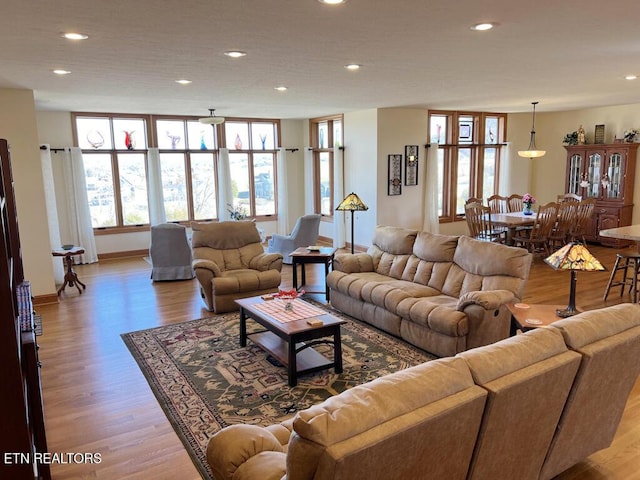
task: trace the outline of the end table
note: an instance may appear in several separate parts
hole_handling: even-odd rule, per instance
[[[326,282],[326,277],[329,272],[329,268],[332,264],[337,249],[332,247],[322,247],[318,250],[311,250],[305,247],[300,247],[291,253],[293,272],[293,288],[297,290],[305,287],[306,282],[306,274],[305,265],[316,263],[324,264],[325,268],[325,288],[324,292],[308,290],[305,288],[305,293],[325,293],[327,303],[329,300],[329,288]],[[301,285],[298,286],[297,266],[301,264]],[[317,287],[308,287],[312,289]]]
[[[518,329],[524,332],[533,329],[547,326],[556,321],[564,319],[556,314],[556,310],[565,308],[561,305],[548,305],[517,303],[515,304],[508,304],[507,307],[510,311],[512,316],[511,329],[511,335],[515,335]]]
[[[73,269],[74,261],[73,257],[84,253],[86,251],[81,247],[75,246],[68,250],[62,249],[57,249],[52,251],[52,255],[55,257],[64,257],[64,261],[66,265],[67,269],[65,274],[63,283],[57,291],[57,295],[59,296],[61,292],[65,289],[67,285],[71,287],[76,286],[80,294],[82,294],[81,285],[83,289],[86,289],[86,285],[79,281],[77,275]]]

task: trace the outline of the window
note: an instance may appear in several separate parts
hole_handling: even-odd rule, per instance
[[[82,116],[76,115],[74,125],[77,145],[83,150],[87,194],[93,228],[124,227],[142,226],[149,223],[146,160],[149,118],[145,116],[129,116],[125,115],[111,116],[98,114]]]
[[[93,228],[113,232],[149,225],[148,158],[148,146],[158,146],[165,213],[168,222],[187,222],[193,220],[214,220],[219,218],[219,209],[228,207],[217,205],[218,178],[217,165],[219,147],[228,145],[234,207],[242,207],[251,217],[272,216],[277,213],[276,198],[275,159],[279,141],[279,120],[229,120],[224,124],[213,127],[199,123],[197,119],[190,117],[106,114],[79,114],[73,114],[75,142],[83,151],[87,191]]]
[[[169,117],[154,117],[155,123],[156,140],[159,150],[164,204],[166,219],[170,222],[179,222],[211,220],[218,218],[217,193],[217,171],[216,167],[217,149],[217,128],[199,123],[197,119]]]
[[[467,112],[429,111],[428,138],[433,142],[439,143],[438,156],[438,211],[441,222],[460,220],[464,214],[464,204],[466,199],[470,197],[486,198],[498,192],[498,175],[503,144],[506,137],[506,114]]]
[[[231,177],[231,186],[233,198],[233,207],[243,210],[251,217],[262,217],[275,215],[277,211],[276,196],[276,156],[279,143],[279,123],[275,120],[228,120],[224,123],[225,137],[225,142],[229,152],[229,158]]]
[[[314,168],[314,212],[325,217],[333,217],[334,208],[333,201],[333,195],[334,187],[333,183],[334,173],[334,147],[340,147],[343,143],[342,116],[333,116],[314,119],[310,120],[310,141],[313,146]]]

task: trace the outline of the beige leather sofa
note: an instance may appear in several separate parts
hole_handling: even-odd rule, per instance
[[[439,359],[397,372],[348,390],[308,409],[298,412],[292,420],[265,428],[253,425],[233,425],[215,434],[208,445],[207,458],[216,480],[366,480],[549,479],[611,443],[628,397],[640,371],[640,304],[623,304],[585,313],[557,322],[550,327],[535,330],[447,358]]]
[[[492,343],[507,337],[510,329],[510,313],[505,305],[521,300],[533,257],[526,250],[477,240],[464,236],[437,235],[398,227],[378,226],[375,231],[372,245],[366,253],[336,255],[332,270],[327,277],[332,307],[373,325],[437,356],[451,356],[468,349]]]
[[[202,295],[208,309],[219,313],[238,310],[236,299],[276,292],[281,282],[282,255],[275,253],[265,253],[255,223],[250,221],[228,221],[224,222],[191,222],[192,234],[193,267],[201,288]]]

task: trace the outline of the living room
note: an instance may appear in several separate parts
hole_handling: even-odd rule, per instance
[[[62,296],[54,307],[45,305],[44,328],[54,337],[43,337],[44,380],[44,391],[51,450],[65,451],[82,446],[86,450],[117,452],[99,468],[104,478],[135,478],[180,476],[199,478],[182,447],[119,338],[119,334],[156,324],[172,323],[206,316],[194,281],[172,292],[171,286],[151,284],[139,254],[150,246],[148,231],[99,236],[97,240],[100,263],[78,267],[82,279],[87,279],[88,290],[81,295]],[[287,178],[290,195],[286,222],[291,227],[297,218],[313,209],[305,195],[303,148],[309,145],[309,118],[324,115],[342,114],[344,127],[344,192],[356,191],[369,206],[369,211],[356,213],[355,245],[360,251],[369,247],[376,224],[422,228],[425,214],[423,176],[416,186],[402,188],[402,195],[388,196],[388,154],[403,152],[406,145],[419,145],[420,176],[427,156],[428,112],[432,109],[507,113],[506,151],[500,194],[534,192],[540,204],[550,201],[565,190],[565,152],[561,139],[582,125],[587,129],[587,143],[594,143],[594,126],[605,124],[605,144],[640,125],[640,103],[613,95],[593,101],[582,89],[581,80],[573,79],[574,93],[565,87],[555,94],[544,82],[525,88],[507,102],[489,94],[480,108],[479,100],[463,97],[440,102],[437,98],[407,101],[385,100],[382,91],[377,101],[343,109],[337,105],[320,113],[316,105],[305,115],[271,115],[234,108],[230,100],[205,94],[196,101],[190,100],[188,111],[148,112],[203,116],[212,104],[227,118],[280,118],[282,147],[298,150],[287,153]],[[72,111],[98,111],[99,107],[85,108],[51,109],[37,87],[15,82],[0,83],[0,137],[10,141],[26,279],[30,280],[37,305],[57,300],[54,269],[59,259],[52,258],[39,146],[46,143],[55,149],[74,146]],[[74,342],[84,346],[79,377],[92,376],[91,370],[106,372],[113,382],[108,388],[122,397],[129,389],[143,388],[144,393],[131,396],[140,402],[138,411],[129,410],[121,399],[113,399],[114,417],[109,417],[101,407],[91,409],[92,398],[112,395],[95,384],[82,391],[70,391],[64,376],[79,368],[72,356]],[[534,265],[525,299],[528,303],[565,303],[569,281],[541,264]],[[608,274],[599,274],[595,282],[579,277],[579,306],[588,310],[618,302],[616,294],[606,302],[599,302]],[[518,157],[517,151],[528,146],[531,127],[530,101],[541,101],[535,117],[536,142],[547,154],[535,160]],[[103,433],[111,429],[110,421],[126,424],[128,416],[146,416],[146,420],[133,428],[142,428],[129,438],[121,431],[114,437]],[[618,93],[637,90],[619,66],[615,82],[600,89]],[[583,21],[590,16],[604,22],[601,5],[576,3],[575,7]],[[440,223],[440,234],[466,234],[465,222]],[[82,438],[82,422],[105,415],[105,421],[92,424],[100,433]],[[613,264],[615,250],[595,246],[595,254],[610,268]],[[98,312],[113,303],[118,322],[100,322]],[[69,466],[54,471],[54,478],[71,478],[79,471]],[[392,75],[386,78],[391,85],[394,77],[404,75],[402,68],[387,58]],[[277,221],[259,222],[268,235],[278,232]],[[323,222],[321,236],[329,243],[333,238],[329,222]],[[116,106],[103,111],[114,113],[140,113],[133,102],[128,112]],[[92,365],[89,350],[111,352]],[[623,466],[605,478],[631,478]],[[145,449],[148,437],[156,435],[155,426],[163,433],[150,449]],[[139,464],[149,468],[131,467],[131,456],[148,458]],[[634,208],[631,224],[640,224],[640,209]],[[121,385],[114,380],[120,367],[126,372]],[[530,75],[524,73],[510,83],[525,82]],[[137,260],[111,260],[135,253]],[[46,364],[56,364],[55,375],[46,372]],[[89,404],[76,414],[72,404]],[[635,189],[634,204],[640,204],[640,189]],[[167,458],[158,459],[154,452],[163,452],[169,451]],[[562,106],[561,98],[571,98],[572,106]],[[139,303],[133,296],[136,292],[148,299]],[[53,153],[54,168],[60,168],[60,159]],[[397,19],[392,25],[401,27],[406,19]],[[635,183],[640,186],[640,169],[636,170]],[[50,418],[48,411],[63,413]],[[351,234],[346,216],[347,239]],[[376,74],[381,77],[384,69],[377,68]],[[612,26],[620,18],[611,16]],[[119,281],[127,290],[116,288]],[[123,446],[137,444],[136,450]],[[290,103],[303,103],[298,97]],[[137,308],[149,309],[143,315]],[[422,56],[419,63],[430,63]],[[67,407],[56,410],[63,402]],[[529,61],[524,54],[521,63]],[[126,437],[121,444],[118,435]]]

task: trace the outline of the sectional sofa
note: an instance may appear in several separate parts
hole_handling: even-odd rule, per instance
[[[297,414],[287,422],[263,428],[255,425],[234,425],[217,432],[208,443],[207,459],[217,480],[365,480],[550,479],[595,452],[609,446],[615,434],[628,398],[640,371],[640,304],[621,304],[612,307],[586,312],[542,328],[461,353],[453,357],[439,359],[397,372],[345,391]]]
[[[372,243],[367,253],[345,254],[336,255],[332,270],[327,277],[332,307],[373,325],[437,356],[451,356],[468,349],[492,343],[507,337],[510,332],[510,313],[505,305],[521,300],[533,257],[526,250],[460,236],[440,235],[397,227],[377,226]]]

